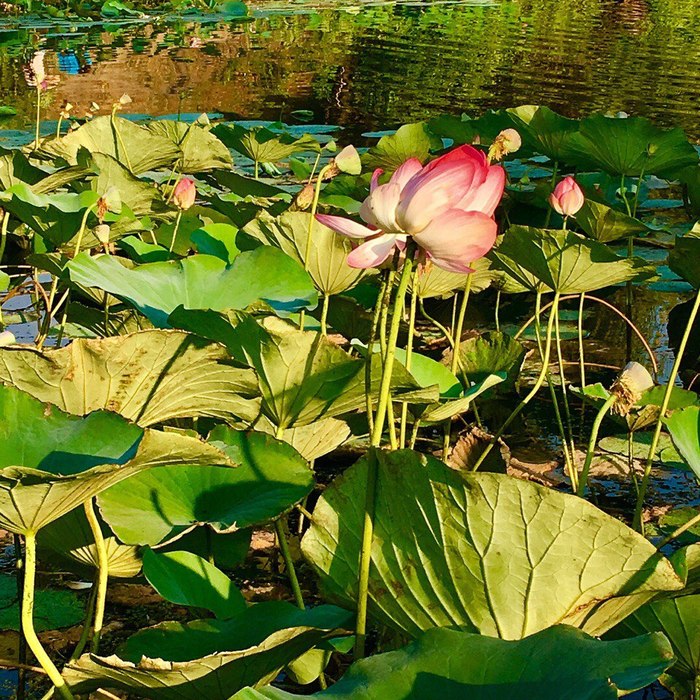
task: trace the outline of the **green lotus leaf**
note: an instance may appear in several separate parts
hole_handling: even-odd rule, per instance
[[[226,574],[202,557],[187,551],[176,551],[160,553],[146,547],[143,554],[143,572],[147,580],[163,598],[175,604],[196,607],[212,611],[217,618],[229,619],[243,612],[246,608],[246,602],[241,593]]]
[[[166,261],[172,256],[166,247],[144,241],[140,238],[136,236],[128,236],[121,239],[118,246],[128,255],[131,260],[137,263],[149,263]]]
[[[135,175],[174,164],[182,155],[180,148],[169,139],[131,121],[118,117],[98,116],[62,137],[43,142],[37,155],[50,158],[62,158],[70,165],[77,165],[80,150],[84,149],[91,154],[101,153],[110,156],[126,166]]]
[[[558,114],[545,106],[527,105],[506,110],[513,120],[515,128],[521,133],[525,142],[530,144],[537,152],[547,156],[554,161],[560,162],[565,159],[566,145],[572,134],[576,133],[579,128],[578,120],[568,119]]]
[[[302,611],[285,602],[258,603],[231,620],[198,620],[188,623],[167,622],[135,634],[118,650],[121,656],[101,657],[93,655],[84,655],[64,668],[64,677],[75,693],[87,693],[100,687],[123,690],[136,696],[158,700],[227,700],[240,689],[247,686],[265,685],[274,679],[286,665],[323,641],[340,635],[352,620],[352,613],[328,605]]]
[[[101,514],[123,543],[155,545],[175,537],[197,526],[207,524],[216,532],[231,532],[268,521],[278,516],[309,493],[314,485],[313,475],[306,462],[291,446],[262,433],[243,433],[219,425],[210,436],[210,443],[225,453],[236,467],[202,468],[194,462],[189,466],[165,467],[142,474],[102,493],[98,500]]]
[[[420,415],[421,422],[425,424],[434,424],[441,423],[448,419],[455,417],[469,410],[474,400],[479,396],[493,387],[498,385],[504,381],[506,374],[501,372],[488,375],[465,390],[460,394],[459,398],[448,400],[438,404],[433,404],[427,407],[427,410]]]
[[[217,257],[224,261],[228,264],[232,264],[234,260],[240,252],[236,244],[236,238],[238,233],[238,229],[230,224],[222,223],[213,223],[204,226],[194,231],[190,235],[190,239],[199,253],[210,255]]]
[[[324,491],[314,510],[312,524],[302,540],[302,551],[321,578],[322,591],[331,599],[350,605],[355,598],[366,480],[370,459],[378,459],[375,524],[369,584],[369,614],[373,619],[413,636],[430,627],[460,625],[463,629],[506,639],[519,639],[558,623],[573,624],[592,634],[600,634],[662,590],[679,590],[683,584],[671,565],[645,538],[584,500],[502,474],[456,472],[433,457],[405,450],[388,453],[374,451],[351,467]]]
[[[0,190],[6,190],[13,186],[24,183],[30,185],[34,185],[47,176],[46,173],[32,165],[24,154],[19,150],[14,149],[10,150],[6,149],[0,147]]]
[[[671,176],[684,168],[698,163],[698,154],[689,142],[681,129],[666,130],[656,127],[648,119],[639,117],[613,118],[595,114],[581,120],[578,132],[570,137],[565,144],[563,160],[582,169],[601,169],[613,175],[638,176],[643,175]]]
[[[317,294],[308,275],[298,263],[279,250],[270,246],[263,246],[252,251],[241,253],[230,266],[216,257],[198,254],[178,261],[145,264],[130,269],[121,264],[115,256],[103,255],[92,257],[82,253],[68,264],[71,280],[77,284],[102,289],[133,304],[157,326],[166,327],[168,315],[180,304],[190,309],[211,309],[216,310],[241,309],[262,300],[280,313],[291,313],[306,308],[314,308],[317,301]]]
[[[365,270],[355,269],[346,264],[347,255],[352,249],[351,241],[313,219],[308,261],[305,259],[309,236],[309,225],[312,220],[311,214],[303,212],[286,212],[276,218],[263,211],[257,218],[246,226],[243,231],[266,244],[277,246],[307,269],[318,290],[327,295],[335,295],[351,289],[367,274]]]
[[[647,233],[651,230],[642,222],[635,218],[631,217],[608,206],[590,199],[586,199],[582,207],[575,216],[577,223],[589,238],[606,243]]]
[[[451,296],[454,291],[463,291],[467,282],[467,275],[447,271],[434,265],[429,265],[421,268],[416,287],[417,295],[423,299],[435,297],[444,297]],[[473,271],[470,292],[477,293],[489,287],[494,278],[494,273],[490,268],[492,263],[486,258],[481,258],[471,263]]]
[[[673,271],[692,285],[696,290],[700,290],[700,232],[694,235],[691,233],[681,237],[677,237],[675,246],[669,255],[669,265]]]
[[[431,133],[424,122],[402,125],[394,134],[383,136],[362,158],[364,167],[371,169],[380,168],[390,172],[394,171],[409,158],[416,158],[425,164],[432,152],[441,149],[443,145],[441,139]]]
[[[227,169],[228,170],[217,170],[210,175],[220,187],[228,191],[224,196],[224,201],[235,204],[242,202],[267,206],[277,201],[291,202],[292,197],[286,190],[258,180],[253,179]]]
[[[41,555],[58,559],[63,566],[67,566],[78,573],[94,577],[98,563],[98,559],[93,536],[83,507],[78,507],[42,528],[37,537],[37,541]],[[132,578],[138,575],[141,570],[141,557],[136,547],[120,543],[107,527],[102,523],[102,528],[107,553],[109,577],[118,578]]]
[[[663,634],[649,634],[621,641],[600,641],[570,626],[558,625],[518,641],[508,641],[451,629],[430,629],[406,647],[354,663],[340,681],[328,689],[310,696],[335,700],[430,700],[434,698],[481,700],[502,700],[506,698],[535,698],[542,700],[616,700],[619,691],[636,689],[652,683],[673,661],[673,652]],[[232,700],[281,700],[302,697],[270,687],[257,689],[245,689],[233,696]]]
[[[365,361],[354,358],[319,333],[301,330],[276,317],[268,317],[258,322],[250,316],[235,320],[236,325],[231,325],[231,320],[217,314],[178,310],[171,318],[172,323],[225,344],[234,358],[254,368],[257,374],[262,398],[262,413],[280,430],[302,426],[365,407]],[[392,383],[396,400],[415,401],[429,401],[438,399],[437,387],[424,389],[399,365],[394,368]],[[381,373],[381,363],[378,355],[373,355],[370,395],[377,396]]]
[[[147,330],[128,335],[101,339],[78,339],[63,348],[43,351],[21,346],[0,349],[0,381],[13,384],[44,402],[51,403],[72,414],[83,415],[101,409],[112,411],[144,427],[183,417],[208,417],[231,421],[240,420],[252,422],[259,413],[257,382],[251,370],[236,367],[225,350],[218,345],[181,331],[167,330]]]
[[[700,479],[700,406],[691,406],[679,411],[676,411],[666,418],[664,422],[679,453],[698,478]]]
[[[521,343],[505,333],[496,331],[490,331],[477,336],[461,341],[459,349],[458,376],[465,386],[482,381],[488,376],[500,372],[505,373],[505,380],[499,384],[498,390],[508,390],[514,387],[520,373],[526,354],[526,349]]]
[[[248,129],[240,125],[220,124],[213,129],[213,133],[227,146],[246,156],[257,163],[276,163],[296,153],[307,151],[320,151],[320,143],[310,135],[305,134],[298,138],[289,133],[281,133],[273,131],[265,127],[256,127]]]
[[[602,243],[586,239],[574,233],[513,225],[507,232],[498,246],[490,254],[494,267],[498,268],[524,288],[533,291],[554,291],[564,294],[576,294],[593,291],[624,282],[649,278],[655,273],[655,268],[639,258],[620,258]]]
[[[97,411],[84,417],[67,414],[13,387],[0,386],[0,412],[5,418],[0,429],[0,526],[16,533],[36,533],[44,526],[81,505],[96,494],[123,479],[156,466],[187,464],[228,464],[228,458],[214,447],[192,438],[140,428],[116,414]]]
[[[255,424],[256,430],[272,434],[291,445],[309,462],[329,453],[341,445],[351,435],[351,429],[345,421],[334,418],[324,418],[309,424],[284,430],[278,433],[276,426],[263,415]]]
[[[207,129],[200,126],[195,122],[189,125],[179,121],[165,120],[157,120],[144,125],[150,132],[167,139],[171,142],[183,153],[177,163],[177,170],[182,173],[196,173],[213,170],[219,168],[230,168],[233,162],[230,152],[222,142]]]

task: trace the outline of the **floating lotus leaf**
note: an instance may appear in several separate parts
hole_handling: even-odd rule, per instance
[[[249,315],[232,326],[230,320],[216,314],[178,310],[171,318],[174,324],[225,344],[234,358],[254,368],[257,374],[262,398],[262,413],[280,429],[302,426],[365,407],[365,362],[354,358],[319,333],[301,330],[276,317],[268,317],[258,322]],[[438,396],[437,388],[422,389],[401,367],[395,367],[393,383],[396,399],[424,401],[436,400]],[[380,359],[377,354],[373,358],[371,395],[376,397],[381,373]]]
[[[96,494],[121,480],[157,465],[202,464],[223,464],[229,462],[224,454],[212,446],[192,438],[140,428],[116,414],[96,412],[83,417],[64,413],[54,406],[42,403],[31,396],[13,387],[0,386],[0,414],[5,417],[0,429],[0,526],[17,533],[36,533],[44,526],[81,505]]]
[[[654,681],[673,661],[673,652],[663,634],[649,634],[621,641],[601,641],[571,627],[560,624],[518,641],[507,641],[456,630],[430,629],[406,647],[354,663],[340,681],[328,689],[310,696],[332,700],[431,700],[438,697],[447,700],[502,700],[506,698],[535,698],[545,700],[616,700],[620,691],[641,688]],[[267,687],[258,689],[245,689],[233,696],[232,700],[285,700],[302,696]]]
[[[79,507],[42,528],[38,535],[37,540],[41,553],[60,559],[62,566],[67,565],[78,573],[93,576],[98,565],[98,559],[93,536],[83,508]],[[131,578],[137,576],[141,570],[141,557],[136,547],[120,543],[107,527],[103,525],[102,529],[107,553],[109,576],[117,578]]]
[[[576,221],[586,234],[593,239],[605,243],[648,233],[650,229],[642,222],[635,218],[631,217],[608,206],[590,199],[586,199],[582,207],[576,215]]]
[[[671,435],[673,441],[683,459],[693,471],[698,479],[700,479],[700,406],[691,406],[673,413],[665,419],[665,424]]]
[[[233,163],[230,152],[222,142],[207,129],[200,126],[196,123],[188,124],[179,121],[165,120],[157,120],[144,125],[150,132],[168,139],[183,153],[177,163],[178,171],[182,173],[195,173],[212,170],[219,168],[230,168]]]
[[[308,275],[299,264],[280,250],[269,246],[263,246],[252,251],[241,253],[230,266],[216,257],[200,254],[177,261],[144,264],[131,269],[124,266],[112,255],[89,256],[81,254],[68,264],[71,280],[77,284],[102,289],[133,304],[157,326],[167,326],[167,316],[180,304],[190,309],[211,309],[215,310],[242,309],[262,300],[281,313],[291,313],[306,308],[315,308],[317,294]]]
[[[239,419],[250,422],[258,415],[257,382],[252,371],[234,366],[225,350],[218,345],[181,331],[167,330],[147,330],[128,335],[101,339],[79,339],[62,348],[43,351],[19,346],[0,349],[0,381],[11,383],[42,401],[49,402],[72,414],[83,415],[101,409],[112,411],[145,427],[183,417],[209,417],[232,421]]]
[[[583,238],[576,233],[520,226],[511,226],[498,246],[490,254],[494,266],[503,271],[519,285],[531,291],[556,291],[562,294],[576,294],[593,291],[624,282],[649,278],[654,274],[655,268],[639,258],[623,259],[616,255],[604,244]]]
[[[214,128],[213,133],[227,146],[248,157],[258,163],[269,162],[273,163],[278,162],[296,153],[307,151],[320,151],[320,143],[310,135],[305,134],[298,138],[287,132],[279,133],[264,127],[255,127],[249,130],[240,125],[220,124]]]
[[[369,169],[380,168],[387,171],[394,171],[403,163],[410,158],[416,158],[423,163],[427,161],[432,151],[440,150],[443,146],[441,139],[431,133],[424,122],[402,125],[394,134],[383,136],[376,145],[370,148],[363,158],[363,165]]]
[[[247,686],[263,685],[273,680],[286,665],[323,641],[343,634],[342,628],[351,624],[353,614],[328,605],[302,611],[285,602],[255,604],[233,620],[199,620],[188,623],[168,622],[135,634],[118,650],[125,660],[116,656],[104,657],[84,655],[64,668],[64,677],[75,693],[87,693],[100,687],[123,690],[135,696],[157,700],[227,700],[240,689]]]
[[[639,117],[613,118],[596,114],[581,120],[578,133],[572,135],[565,144],[564,160],[582,169],[601,169],[613,175],[638,176],[643,175],[671,176],[684,168],[698,163],[698,154],[680,128],[667,130],[656,127],[648,119]]]
[[[673,271],[692,285],[696,290],[700,290],[700,232],[685,235],[682,237],[677,237],[675,246],[669,256],[669,265]]]
[[[288,211],[276,218],[263,211],[257,218],[245,227],[245,232],[267,244],[277,246],[307,269],[317,288],[326,295],[339,294],[355,286],[366,274],[365,270],[351,268],[347,263],[347,255],[352,249],[351,241],[318,222],[314,220],[312,226],[309,259],[305,261],[311,215],[304,212],[292,212]]]
[[[199,525],[209,524],[216,532],[230,532],[271,520],[305,497],[312,489],[314,482],[313,475],[306,462],[291,446],[262,433],[241,433],[219,425],[210,436],[211,443],[226,453],[236,467],[203,468],[198,465],[159,469],[139,476],[101,494],[98,501],[102,515],[123,543],[156,545],[179,535]]]
[[[143,555],[143,572],[147,580],[163,598],[175,604],[195,607],[212,611],[217,618],[229,619],[243,612],[246,608],[246,602],[241,593],[226,574],[204,558],[187,551],[176,551],[161,553],[145,548]]]
[[[182,156],[179,147],[169,139],[131,121],[116,116],[113,123],[111,116],[98,116],[62,137],[43,142],[39,152],[40,156],[51,158],[62,158],[70,165],[77,165],[79,149],[86,149],[90,154],[100,153],[110,156],[126,166],[135,175],[162,167],[172,165]]]
[[[579,130],[579,120],[568,119],[558,114],[545,106],[527,105],[506,110],[513,120],[515,128],[536,151],[547,156],[554,161],[563,161],[566,153],[566,145],[572,134]]]
[[[569,622],[597,636],[662,590],[678,590],[684,585],[669,562],[642,536],[582,499],[505,475],[456,472],[432,457],[404,450],[386,454],[375,451],[355,464],[325,490],[314,509],[312,525],[302,540],[302,550],[321,578],[322,589],[329,598],[349,605],[356,595],[358,561],[364,511],[364,496],[369,459],[379,459],[374,537],[369,584],[369,613],[374,619],[413,636],[430,627],[460,625],[466,630],[507,639],[519,639],[556,624]]]
[[[444,297],[451,296],[453,292],[464,290],[467,282],[467,275],[447,271],[431,264],[421,268],[416,289],[419,297],[423,299],[434,297]],[[472,262],[471,266],[474,271],[472,275],[471,292],[478,293],[489,287],[494,278],[494,273],[490,270],[491,264],[487,258],[482,258]]]

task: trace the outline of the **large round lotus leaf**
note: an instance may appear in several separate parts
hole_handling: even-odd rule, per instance
[[[416,158],[423,163],[430,157],[431,151],[440,150],[443,146],[441,139],[430,132],[425,123],[419,122],[401,126],[394,134],[382,136],[376,145],[370,148],[368,152],[363,156],[363,163],[368,169],[380,168],[390,172],[395,170],[410,158]]]
[[[420,298],[444,297],[451,296],[453,292],[464,290],[468,277],[464,274],[450,272],[431,264],[420,267],[420,269],[415,288]],[[486,258],[481,258],[470,263],[474,272],[470,274],[472,278],[470,291],[476,293],[480,292],[489,287],[494,278],[494,273],[490,270],[491,262]]]
[[[611,174],[631,176],[647,175],[668,176],[698,162],[698,155],[681,129],[662,130],[644,118],[612,118],[597,113],[581,121],[578,133],[572,134],[565,144],[563,158],[569,163],[583,169],[603,170]]]
[[[115,117],[113,122],[111,116],[100,116],[86,123],[79,128],[59,138],[45,141],[40,150],[39,155],[52,158],[61,157],[71,165],[77,165],[79,151],[84,147],[90,154],[99,153],[108,155],[122,163],[133,173],[137,175],[146,171],[174,164],[181,156],[181,149],[169,139],[123,118]]]
[[[665,424],[679,453],[700,480],[700,406],[691,406],[675,412],[665,419]]]
[[[42,528],[37,538],[41,556],[57,557],[62,566],[67,566],[78,573],[93,576],[98,565],[98,558],[93,536],[83,507],[79,507]],[[108,559],[108,569],[110,577],[123,578],[134,578],[141,571],[141,557],[136,547],[121,544],[104,524],[102,528]]]
[[[586,199],[582,207],[575,216],[576,221],[589,238],[606,243],[647,233],[651,230],[642,222],[635,218],[631,217],[608,206],[590,199]]]
[[[302,550],[319,575],[324,592],[332,599],[350,605],[355,598],[367,472],[371,459],[378,459],[375,528],[369,584],[371,617],[414,636],[431,627],[461,625],[465,629],[506,639],[519,639],[555,624],[569,622],[597,635],[648,600],[658,590],[676,590],[684,585],[669,562],[642,536],[582,499],[504,475],[484,473],[468,474],[455,471],[433,457],[406,450],[391,453],[373,452],[355,464],[325,490],[313,512],[313,524],[302,540]]]
[[[26,183],[30,185],[34,185],[46,177],[46,173],[32,165],[24,154],[19,149],[7,149],[0,147],[0,189],[5,190],[17,184]]]
[[[305,260],[311,214],[304,212],[294,212],[288,211],[276,218],[264,211],[244,228],[245,232],[267,244],[277,246],[307,269],[317,288],[326,295],[334,295],[339,294],[355,286],[366,274],[365,270],[352,268],[347,263],[347,256],[353,247],[349,239],[338,234],[314,219],[311,232],[311,241],[308,260]]]
[[[283,601],[255,605],[229,621],[201,620],[183,624],[168,622],[138,633],[128,640],[119,651],[127,661],[113,655],[106,658],[86,654],[63,670],[66,681],[76,693],[87,693],[100,687],[123,690],[135,696],[160,700],[227,700],[241,688],[266,684],[273,680],[286,665],[323,641],[341,635],[351,622],[353,614],[328,606],[302,611]]]
[[[537,152],[547,156],[554,161],[562,161],[564,157],[566,144],[572,134],[578,131],[579,121],[563,117],[545,106],[525,105],[519,107],[506,110],[511,117],[516,128],[524,138],[525,142],[530,144]]]
[[[682,237],[677,237],[675,245],[669,256],[669,265],[673,271],[692,285],[696,290],[700,290],[700,230],[693,235],[687,234]]]
[[[101,494],[98,502],[103,516],[120,540],[126,543],[155,545],[198,525],[209,524],[217,531],[234,531],[275,518],[310,492],[314,482],[312,473],[304,459],[290,446],[262,433],[242,433],[220,426],[211,433],[210,442],[225,452],[237,468],[188,466],[158,469],[129,480]]]
[[[182,417],[209,417],[232,421],[238,419],[253,422],[259,411],[257,383],[253,371],[234,366],[227,352],[218,345],[181,331],[147,330],[124,336],[99,339],[78,339],[63,348],[43,351],[17,346],[0,349],[0,381],[12,384],[41,400],[51,403],[70,413],[82,415],[101,409],[112,410],[144,427]]]
[[[237,124],[219,124],[213,129],[213,133],[227,146],[259,163],[266,162],[278,162],[296,153],[307,151],[320,151],[320,143],[310,135],[305,134],[297,138],[290,133],[281,133],[273,131],[265,127],[256,127],[249,129]]]
[[[0,414],[6,417],[0,429],[0,526],[17,533],[38,532],[42,527],[74,509],[101,491],[126,478],[157,465],[198,464],[229,464],[227,457],[213,446],[185,436],[139,428],[116,414],[97,412],[84,417],[65,414],[54,406],[42,403],[13,387],[0,386]]]
[[[263,415],[255,424],[256,430],[275,435],[292,446],[309,462],[329,453],[341,445],[351,435],[351,429],[345,421],[333,418],[324,418],[309,424],[284,430],[279,435],[275,425]]]
[[[254,250],[239,254],[230,266],[217,257],[198,254],[179,261],[148,263],[130,269],[121,264],[115,256],[103,255],[92,257],[82,253],[68,264],[71,280],[77,284],[102,289],[133,304],[157,326],[166,327],[168,314],[181,305],[188,309],[209,309],[221,311],[229,309],[241,309],[263,300],[279,313],[290,313],[316,306],[317,293],[309,276],[300,265],[280,250],[270,246],[262,246]]]
[[[430,629],[405,648],[371,657],[353,664],[341,680],[328,689],[310,696],[332,700],[433,700],[503,700],[507,698],[553,700],[616,700],[619,690],[632,690],[651,684],[673,660],[672,650],[662,634],[650,634],[626,640],[602,642],[572,627],[559,625],[518,641],[507,641],[456,630]],[[231,700],[280,700],[302,697],[270,687],[257,690],[244,689]]]
[[[623,282],[645,279],[653,275],[656,269],[639,258],[620,258],[602,243],[584,238],[572,232],[520,226],[512,226],[506,233],[498,246],[490,254],[494,266],[504,272],[524,289],[543,292],[554,291],[564,294],[576,294],[593,291]]]
[[[228,148],[207,129],[200,126],[196,123],[186,124],[180,121],[166,120],[157,120],[146,124],[145,128],[152,133],[165,138],[172,142],[182,153],[177,163],[178,171],[184,173],[196,173],[221,168],[231,168],[233,161]]]
[[[219,314],[178,309],[170,318],[173,324],[225,344],[235,359],[247,364],[256,370],[262,399],[262,413],[277,426],[283,429],[307,425],[316,421],[356,410],[365,406],[365,362],[352,357],[320,333],[301,330],[287,322],[275,317],[268,317],[258,322],[252,317],[244,315],[226,318]],[[438,387],[422,388],[397,362],[391,382],[394,396],[398,400],[432,401],[438,398]],[[377,396],[381,377],[381,363],[378,355],[373,355],[370,395]]]

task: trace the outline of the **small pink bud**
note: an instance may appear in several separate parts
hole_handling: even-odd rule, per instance
[[[177,184],[174,189],[172,197],[172,201],[175,206],[182,210],[187,210],[194,204],[196,196],[196,187],[193,180],[189,178],[182,178]]]
[[[573,216],[580,210],[584,203],[585,199],[584,195],[580,187],[576,182],[573,177],[569,176],[560,181],[550,196],[549,203],[556,212],[565,217]]]

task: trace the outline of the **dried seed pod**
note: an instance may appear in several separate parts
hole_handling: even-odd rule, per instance
[[[644,392],[654,386],[654,382],[652,377],[645,367],[636,362],[630,362],[622,371],[611,387],[610,392],[617,396],[617,400],[613,406],[612,411],[619,415],[627,415],[634,406],[639,400]]]

